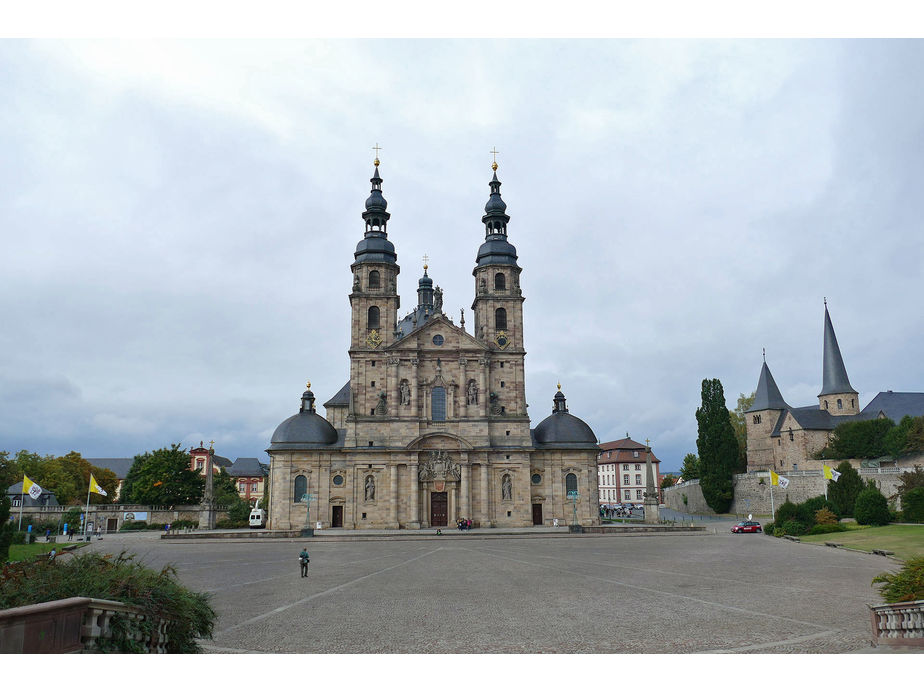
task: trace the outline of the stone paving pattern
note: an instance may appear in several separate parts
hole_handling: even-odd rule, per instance
[[[112,553],[126,547],[153,568],[173,563],[182,582],[194,590],[209,591],[219,615],[214,640],[202,643],[206,652],[341,653],[690,653],[717,652],[792,653],[841,653],[869,650],[870,626],[867,604],[881,601],[870,583],[874,576],[899,565],[888,558],[795,543],[761,535],[731,535],[731,522],[717,522],[701,535],[467,537],[459,542],[451,529],[441,539],[307,542],[312,560],[308,579],[301,579],[296,558],[305,540],[257,540],[160,541],[153,533],[125,538],[113,534],[92,548]]]

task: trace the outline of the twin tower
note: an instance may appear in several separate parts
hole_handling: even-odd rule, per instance
[[[552,413],[531,430],[525,394],[523,303],[516,249],[508,242],[506,205],[501,196],[496,163],[484,215],[485,239],[478,250],[474,270],[474,329],[466,330],[463,318],[457,326],[443,311],[442,292],[425,270],[418,283],[416,307],[399,320],[398,257],[387,233],[389,218],[377,158],[363,217],[365,228],[352,262],[350,365],[349,381],[325,404],[326,418],[316,412],[311,389],[303,393],[301,410],[278,426],[270,444],[270,526],[279,530],[303,526],[306,516],[304,497],[315,498],[311,521],[325,527],[414,529],[447,526],[464,517],[479,526],[527,526],[570,522],[593,523],[597,517],[596,436],[586,423],[569,413],[561,387],[552,399]]]

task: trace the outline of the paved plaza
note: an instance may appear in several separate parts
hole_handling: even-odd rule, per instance
[[[449,531],[443,536],[307,542],[312,561],[308,579],[300,579],[297,555],[305,540],[161,540],[153,533],[130,537],[111,535],[92,549],[113,552],[126,548],[151,567],[173,564],[181,581],[193,590],[211,592],[218,617],[213,640],[202,644],[207,652],[354,653],[698,653],[717,652],[796,653],[843,653],[869,649],[870,625],[866,604],[880,601],[870,584],[873,577],[898,565],[883,557],[791,542],[760,535],[731,535],[725,523],[712,523],[707,534],[616,536],[585,535],[486,537]]]

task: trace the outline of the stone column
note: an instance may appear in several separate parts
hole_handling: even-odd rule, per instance
[[[458,415],[461,416],[462,414],[469,415],[468,392],[468,380],[466,372],[467,359],[461,357],[459,360],[461,378],[459,386],[461,392],[462,402]]]
[[[461,515],[467,519],[471,519],[471,490],[470,477],[471,469],[467,454],[462,452],[460,461],[461,465],[460,497]]]
[[[399,368],[398,370],[399,359],[395,357],[387,359],[386,380],[386,389],[388,400],[388,405],[387,416],[401,416],[402,405],[401,407]]]
[[[396,462],[392,462],[390,469],[391,497],[391,523],[394,529],[399,528],[398,509],[398,467]]]
[[[491,490],[489,484],[489,466],[486,454],[481,467],[481,520],[482,526],[490,526],[489,505],[489,498]]]
[[[488,387],[489,378],[488,376],[489,364],[490,362],[488,358],[482,358],[479,362],[480,367],[479,378],[480,381],[479,386],[481,393],[480,409],[482,416],[487,416],[489,411],[489,397],[490,393]]]
[[[649,441],[646,439],[646,490],[644,494],[644,502],[645,524],[658,524],[659,520],[659,510],[658,495],[656,491],[651,460],[650,449],[647,445]]]
[[[420,529],[419,512],[419,491],[418,468],[417,457],[415,452],[408,466],[410,478],[409,511],[409,521],[407,525],[409,529]]]
[[[415,418],[419,417],[421,414],[421,410],[419,404],[419,399],[420,395],[419,390],[419,385],[418,368],[419,362],[417,358],[413,358],[411,361],[411,406],[411,416]]]

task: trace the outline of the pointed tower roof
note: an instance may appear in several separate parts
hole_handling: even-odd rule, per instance
[[[778,410],[785,410],[790,408],[783,398],[779,389],[774,380],[766,361],[764,361],[759,378],[759,380],[753,404],[747,411]]]
[[[830,394],[852,393],[857,394],[856,390],[850,384],[827,307],[825,302],[824,336],[823,355],[823,386],[819,396]]]

